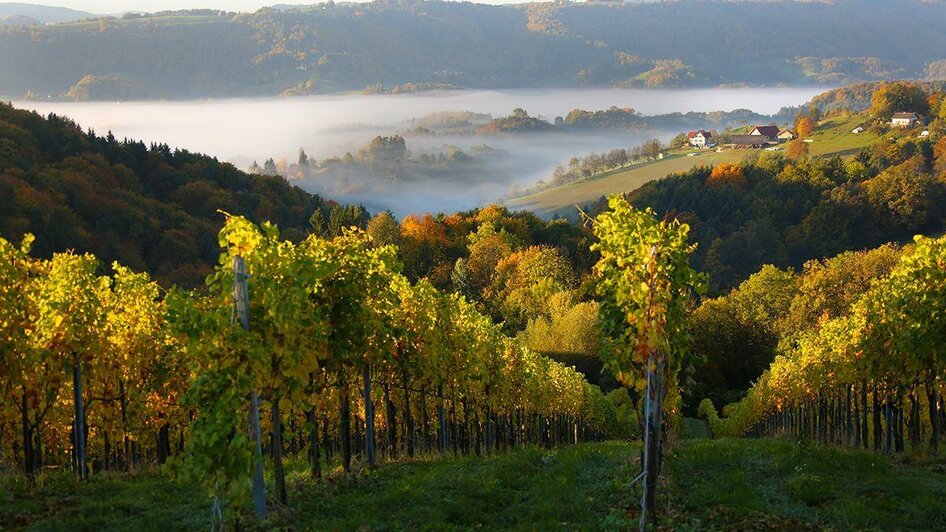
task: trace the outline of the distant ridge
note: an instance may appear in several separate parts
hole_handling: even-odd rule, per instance
[[[30,19],[44,24],[54,24],[71,22],[87,18],[94,18],[99,15],[63,7],[49,6],[25,3],[11,3],[0,2],[0,23],[13,23],[17,25],[29,25]]]
[[[418,87],[449,86],[476,89],[575,87],[667,88],[737,86],[840,86],[855,82],[897,79],[943,79],[946,75],[946,3],[911,0],[836,0],[831,3],[791,1],[728,1],[617,3],[541,2],[507,5],[419,0],[380,0],[373,2],[328,2],[312,6],[264,8],[250,14],[207,9],[124,15],[85,22],[53,24],[30,30],[0,25],[0,95],[20,98],[29,93],[44,98],[60,98],[87,76],[109,76],[143,89],[157,98],[186,98],[289,95],[359,91],[378,87]],[[43,21],[38,14],[18,13]]]
[[[18,26],[23,27],[38,26],[45,25],[42,21],[29,17],[21,15],[9,15],[11,16],[0,17],[0,23],[9,26]]]

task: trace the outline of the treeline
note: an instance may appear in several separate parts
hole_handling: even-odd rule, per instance
[[[793,299],[788,315],[802,318],[779,339],[778,355],[741,401],[727,406],[721,419],[709,398],[700,405],[701,414],[707,416],[715,436],[771,436],[787,434],[832,445],[842,445],[894,452],[927,450],[936,456],[944,422],[944,369],[946,365],[946,330],[940,317],[946,312],[946,238],[917,237],[902,253],[890,248],[834,259],[799,285],[801,296],[810,304],[804,309]]]
[[[590,281],[592,266],[598,256],[589,249],[594,237],[588,229],[563,220],[545,221],[528,212],[511,212],[502,207],[493,205],[482,209],[446,215],[410,215],[399,221],[386,211],[372,217],[359,207],[337,207],[329,211],[316,211],[312,223],[314,233],[328,236],[338,234],[339,228],[351,225],[363,227],[376,242],[396,245],[405,276],[412,281],[424,279],[443,291],[460,294],[475,303],[510,335],[521,335],[522,341],[533,349],[565,359],[584,368],[590,381],[601,380],[600,363],[595,363],[600,343],[596,332],[597,305],[593,300]]]
[[[871,108],[874,93],[883,86],[889,86],[893,83],[880,81],[878,82],[866,82],[851,84],[830,90],[813,98],[809,104],[825,113],[846,110],[856,112],[865,111]],[[894,83],[898,85],[909,85],[917,88],[928,94],[941,93],[946,91],[946,81],[911,81],[906,83],[900,82]],[[942,79],[946,76],[937,76],[932,79]]]
[[[337,459],[347,474],[356,460],[369,468],[402,455],[497,452],[524,445],[563,445],[589,440],[630,436],[631,423],[619,423],[617,407],[628,401],[626,391],[607,396],[572,369],[536,354],[510,337],[461,296],[442,293],[426,281],[411,283],[401,274],[394,247],[378,243],[355,228],[329,240],[313,235],[297,244],[282,239],[273,225],[255,226],[241,217],[231,217],[219,235],[220,261],[208,279],[209,295],[162,289],[146,275],[114,264],[112,275],[100,276],[95,256],[69,252],[38,260],[30,255],[31,236],[18,247],[0,238],[0,394],[0,456],[6,464],[19,463],[19,472],[31,476],[47,466],[68,467],[82,480],[102,470],[133,470],[146,463],[170,463],[178,476],[204,485],[213,499],[215,525],[222,526],[223,510],[248,500],[251,490],[258,515],[265,513],[267,500],[262,481],[264,463],[273,467],[274,500],[284,505],[288,497],[283,453],[307,457],[310,477],[320,478],[324,461]]]
[[[252,174],[275,176],[282,176],[290,180],[318,179],[323,185],[336,181],[342,183],[353,177],[373,176],[389,180],[404,181],[426,179],[461,180],[475,176],[479,172],[483,172],[498,152],[484,145],[474,146],[465,151],[454,145],[445,145],[440,148],[421,152],[411,152],[403,135],[382,136],[378,135],[359,150],[318,160],[307,155],[304,149],[300,148],[297,160],[293,162],[269,158],[261,165],[255,160],[246,171]]]
[[[157,97],[174,98],[288,94],[370,89],[378,86],[415,88],[438,87],[497,88],[568,86],[676,87],[689,86],[808,84],[839,84],[853,81],[934,76],[942,73],[942,50],[946,48],[946,38],[937,30],[946,24],[946,10],[940,3],[899,0],[847,0],[835,2],[677,2],[562,4],[503,6],[411,0],[357,5],[338,3],[237,14],[210,10],[112,18],[35,28],[4,26],[0,30],[0,93],[19,98],[31,90],[39,98],[62,96],[87,75],[100,77],[72,92],[74,96],[96,100],[122,92],[124,98]],[[897,20],[897,31],[890,31],[891,20]],[[791,45],[774,44],[786,38]]]
[[[307,234],[309,220],[317,208],[330,209],[323,200],[288,184],[284,179],[249,175],[213,158],[154,144],[85,132],[71,120],[55,115],[45,117],[0,103],[0,198],[0,236],[16,241],[29,232],[37,237],[32,250],[42,258],[66,249],[94,253],[106,264],[117,261],[138,271],[146,271],[164,285],[200,286],[216,261],[216,234],[222,224],[217,209],[244,214],[254,220],[271,220],[281,226],[288,237],[299,241]]]
[[[491,134],[582,131],[592,129],[629,129],[633,130],[695,128],[726,128],[751,124],[766,124],[774,122],[790,122],[801,108],[797,107],[784,107],[773,115],[765,115],[742,109],[728,111],[673,113],[645,116],[630,108],[620,108],[613,106],[608,109],[594,111],[575,108],[564,117],[558,116],[550,121],[543,118],[529,115],[525,109],[520,108],[514,109],[510,115],[494,118],[486,124],[464,130],[454,131],[450,133],[467,133]]]

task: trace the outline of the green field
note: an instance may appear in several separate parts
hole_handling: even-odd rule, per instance
[[[866,115],[857,114],[849,117],[837,117],[826,120],[821,123],[811,137],[812,142],[810,146],[811,154],[815,156],[852,155],[856,153],[861,149],[876,142],[880,137],[870,129],[858,134],[852,134],[853,129],[867,121]]]
[[[702,151],[689,149],[685,150],[675,150],[663,160],[638,164],[600,174],[585,180],[544,190],[537,193],[508,200],[506,204],[511,208],[529,210],[539,214],[566,213],[577,207],[611,194],[631,192],[650,181],[676,173],[685,172],[700,166],[714,166],[723,162],[736,163],[753,154],[758,150],[728,150],[718,153],[711,150]],[[862,114],[849,117],[833,118],[822,123],[811,137],[810,151],[813,156],[850,155],[879,139],[874,133],[868,132],[853,135],[852,130],[866,119]],[[687,153],[698,153],[688,158]]]
[[[511,208],[519,210],[530,210],[539,214],[565,213],[573,208],[596,200],[602,196],[633,191],[648,182],[675,173],[684,172],[699,166],[714,166],[723,162],[739,162],[753,150],[729,150],[719,153],[708,151],[697,152],[698,156],[688,157],[684,154],[675,154],[662,160],[637,164],[627,167],[599,174],[588,179],[544,190],[534,194],[509,200],[505,203]]]
[[[392,464],[347,480],[337,473],[327,482],[317,483],[304,479],[302,464],[294,463],[289,486],[290,506],[274,510],[267,522],[257,523],[243,515],[239,527],[252,530],[627,530],[638,514],[638,493],[627,487],[637,470],[638,446],[612,441],[561,449],[527,449],[488,458],[471,457]],[[680,442],[667,452],[661,491],[662,530],[820,530],[877,529],[933,530],[946,528],[946,460],[922,459],[909,464],[870,452],[820,447],[787,440],[712,440],[697,438]],[[80,486],[64,473],[45,474],[31,487],[21,478],[0,478],[0,530],[197,530],[209,528],[209,503],[197,488],[175,484],[153,472],[134,476],[104,475]],[[684,430],[693,437],[705,433],[701,423],[690,421]]]

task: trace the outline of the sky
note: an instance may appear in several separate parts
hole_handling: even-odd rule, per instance
[[[162,0],[146,1],[100,0],[17,0],[25,2],[63,7],[100,14],[107,14],[134,11],[143,11],[152,12],[166,10],[201,8],[211,8],[232,11],[254,11],[264,6],[282,3],[289,4],[309,4],[318,3],[317,0],[294,1],[290,0],[272,0],[268,1],[250,0]],[[518,0],[476,0],[480,3],[514,3]]]

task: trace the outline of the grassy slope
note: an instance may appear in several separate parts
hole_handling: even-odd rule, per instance
[[[633,191],[648,182],[675,173],[684,172],[698,166],[714,166],[723,162],[736,162],[742,160],[752,150],[731,150],[720,153],[705,151],[694,157],[689,157],[678,152],[663,160],[638,164],[596,175],[588,179],[555,187],[530,195],[510,200],[505,203],[512,208],[530,210],[540,214],[559,212],[563,213],[574,206],[588,203],[611,194]]]
[[[637,445],[619,443],[602,443],[555,450],[529,449],[483,459],[473,457],[386,465],[351,482],[337,476],[320,485],[303,479],[303,465],[293,461],[289,480],[290,507],[276,510],[262,528],[245,519],[241,524],[244,529],[347,530],[627,530],[637,512],[638,495],[627,491],[627,484],[636,474]],[[926,460],[911,464],[896,462],[876,453],[798,444],[788,440],[704,440],[705,425],[689,419],[684,430],[690,437],[668,453],[661,493],[664,530],[743,530],[900,529],[919,530],[946,529],[946,459]],[[209,502],[197,488],[177,485],[156,474],[104,475],[85,485],[77,485],[67,474],[47,474],[31,489],[20,479],[0,478],[0,529],[59,530],[198,530],[209,525]]]
[[[578,205],[582,205],[596,200],[602,196],[633,191],[649,181],[675,173],[684,172],[699,166],[714,166],[723,162],[735,163],[753,154],[756,150],[729,150],[719,153],[713,151],[675,150],[670,157],[660,161],[645,163],[600,174],[589,179],[556,187],[526,196],[512,199],[506,202],[511,208],[531,210],[540,214],[563,213]],[[855,135],[850,132],[866,118],[860,114],[845,118],[833,118],[824,122],[811,137],[810,154],[817,156],[850,155],[871,144],[879,138],[870,131]],[[694,157],[686,157],[686,153],[699,153]]]
[[[669,457],[668,470],[670,483],[667,495],[670,511],[669,521],[675,529],[749,530],[862,529],[895,530],[946,530],[946,462],[940,460],[911,465],[897,463],[873,452],[829,448],[795,443],[787,440],[690,440]]]

